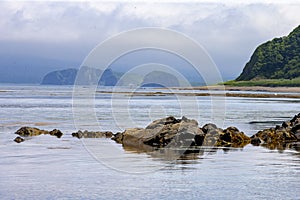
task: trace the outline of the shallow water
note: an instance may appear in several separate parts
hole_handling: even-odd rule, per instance
[[[173,157],[126,151],[121,146],[108,139],[88,139],[80,140],[70,135],[79,128],[91,130],[111,130],[115,132],[134,126],[143,127],[155,119],[169,115],[180,117],[184,115],[198,120],[200,127],[208,122],[213,122],[211,102],[210,97],[197,97],[197,103],[200,113],[192,112],[193,106],[184,109],[179,106],[184,104],[189,105],[195,102],[191,97],[179,100],[177,96],[146,96],[129,98],[125,95],[116,96],[112,98],[109,94],[97,93],[95,101],[95,114],[99,124],[95,124],[86,119],[74,125],[72,105],[72,87],[34,86],[0,86],[0,195],[1,199],[159,199],[251,199],[255,198],[264,199],[297,199],[300,195],[300,151],[290,147],[285,150],[272,150],[262,147],[256,147],[249,145],[242,149],[225,148],[213,149],[207,149],[202,153],[191,155],[185,159],[173,159]],[[299,99],[272,99],[238,98],[226,98],[226,113],[223,127],[232,125],[236,126],[250,136],[260,129],[273,126],[287,120],[300,111]],[[14,132],[22,126],[36,126],[43,129],[51,129],[58,128],[64,132],[64,136],[60,139],[45,135],[29,138],[25,142],[18,144],[12,141],[16,136]],[[120,119],[113,115],[124,116],[130,115],[130,119]],[[100,88],[99,92],[110,88]]]

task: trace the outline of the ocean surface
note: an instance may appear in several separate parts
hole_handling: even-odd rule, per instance
[[[117,95],[110,94],[115,88],[102,87],[93,92],[94,98],[90,99],[74,94],[73,87],[59,86],[36,86],[0,85],[0,199],[273,199],[300,199],[300,147],[296,144],[290,145],[284,149],[271,149],[249,145],[242,148],[207,148],[200,153],[180,158],[158,153],[154,154],[129,150],[109,139],[102,138],[88,139],[81,139],[73,138],[71,134],[79,129],[84,130],[108,130],[116,133],[127,128],[144,127],[153,120],[171,115],[180,118],[184,116],[198,120],[200,126],[212,122],[224,128],[228,126],[235,126],[249,136],[264,128],[272,127],[290,119],[300,112],[300,99],[220,97],[216,98],[159,94],[167,90],[143,88],[136,90],[144,95],[130,95],[131,88],[117,88]],[[23,126],[32,126],[47,130],[60,129],[64,134],[62,138],[45,135],[27,138],[25,142],[18,144],[13,141],[16,136],[14,132]]]

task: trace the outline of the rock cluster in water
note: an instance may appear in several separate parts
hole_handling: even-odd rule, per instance
[[[155,148],[167,147],[176,148],[186,148],[203,146],[228,147],[234,147],[241,148],[250,143],[254,145],[263,145],[272,149],[280,147],[284,147],[287,143],[296,142],[300,140],[300,113],[294,116],[290,121],[283,122],[282,125],[260,131],[253,136],[249,137],[235,127],[232,126],[225,129],[219,128],[214,124],[210,123],[204,125],[203,127],[199,127],[198,122],[195,120],[184,117],[177,119],[172,116],[154,121],[144,128],[132,128],[116,134],[109,131],[102,132],[96,131],[79,131],[71,134],[73,137],[82,138],[110,138],[123,145],[124,148],[132,148],[144,150]],[[55,129],[51,131],[42,130],[37,128],[27,127],[22,127],[16,132],[19,136],[14,139],[15,142],[20,143],[24,141],[24,137],[28,137],[37,136],[43,134],[48,134],[60,138],[64,134],[59,130]]]
[[[57,138],[61,138],[63,134],[61,131],[57,129],[53,129],[52,131],[42,130],[37,128],[31,127],[23,127],[21,128],[14,133],[20,135],[14,139],[15,142],[20,143],[24,141],[25,141],[23,137],[28,137],[42,135],[42,134],[56,136]]]
[[[154,121],[145,128],[138,128],[128,129],[121,133],[117,133],[112,139],[119,143],[120,143],[127,147],[134,147],[138,148],[141,147],[146,147],[143,145],[148,145],[154,147],[163,147],[167,146],[176,147],[181,148],[179,147],[208,146],[212,146],[243,147],[250,143],[250,138],[243,133],[239,131],[236,127],[229,127],[225,129],[218,128],[215,124],[207,124],[200,128],[197,121],[183,117],[181,119],[177,119],[171,116],[166,118],[165,118]]]
[[[277,126],[273,128],[265,129],[256,133],[256,134],[251,137],[251,142],[253,145],[268,144],[279,144],[291,142],[297,142],[300,138],[300,112],[299,114],[294,116],[290,121],[283,122],[281,126],[277,125]]]

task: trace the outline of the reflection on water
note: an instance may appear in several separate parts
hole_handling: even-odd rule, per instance
[[[222,151],[225,153],[229,153],[233,151],[242,151],[244,147],[234,147],[226,146],[228,147],[212,146],[204,146],[180,148],[164,147],[166,148],[158,148],[152,147],[148,145],[141,145],[138,147],[134,147],[130,146],[122,145],[125,151],[132,153],[145,153],[149,155],[154,158],[159,158],[166,161],[183,160],[192,160],[203,159],[208,155],[212,155],[217,153],[217,151]],[[300,152],[300,142],[294,143],[267,143],[259,145],[260,146],[270,150],[277,150],[278,153],[282,153],[286,150],[292,150]],[[249,144],[248,145],[254,146],[256,145]]]
[[[271,143],[261,144],[260,146],[264,147],[271,150],[278,150],[279,154],[280,153],[284,152],[284,150],[294,150],[300,152],[300,143],[298,142],[294,143]]]

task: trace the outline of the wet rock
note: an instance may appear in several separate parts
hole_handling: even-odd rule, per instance
[[[51,131],[50,130],[49,134],[55,136],[59,138],[61,138],[63,134],[60,130],[56,129],[55,129]]]
[[[17,134],[23,137],[27,137],[38,136],[43,134],[47,134],[55,136],[59,138],[64,134],[59,130],[55,129],[49,132],[50,131],[42,130],[37,128],[31,127],[21,127],[20,129],[15,132],[15,134]]]
[[[19,137],[17,137],[13,140],[17,143],[20,143],[26,141],[24,139],[18,136]]]
[[[251,140],[251,144],[255,146],[259,146],[261,143],[261,142],[260,138],[256,137],[252,139]]]
[[[37,128],[29,127],[21,127],[20,129],[15,132],[15,134],[17,134],[24,137],[33,136],[37,136],[43,134],[47,134],[50,132],[43,130],[41,130]]]
[[[224,143],[226,143],[232,147],[243,147],[251,142],[251,139],[242,132],[240,131],[235,127],[229,127],[225,129],[224,129],[220,136],[219,140]]]
[[[187,146],[198,144],[201,145],[203,140],[204,134],[200,128],[198,127],[198,123],[194,120],[190,120],[184,117],[181,119],[177,119],[172,116],[166,118],[155,120],[144,129],[142,128],[133,128],[125,130],[123,133],[117,133],[112,139],[119,143],[121,143],[126,146],[138,146],[147,145],[155,147],[164,147],[172,143],[172,145]]]
[[[257,138],[263,143],[272,148],[275,146],[279,146],[283,144],[283,143],[296,142],[300,140],[300,112],[299,114],[294,116],[290,121],[283,122],[281,126],[278,126],[278,125],[274,128],[265,129],[261,131],[258,131],[255,135],[251,136],[251,143],[256,144]]]
[[[269,128],[271,129],[267,129],[260,131],[251,137],[251,140],[258,138],[264,142],[265,143],[276,143],[291,142],[295,142],[297,141],[297,137],[291,132],[285,129],[281,130],[282,129],[277,130],[273,128]]]
[[[86,131],[88,130],[83,131],[79,130],[79,131],[71,134],[73,135],[71,136],[76,137],[80,139],[81,138],[111,138],[113,135],[113,133],[109,131],[102,132],[98,131],[94,132],[95,131]]]
[[[203,145],[206,146],[219,146],[234,147],[241,148],[250,143],[250,138],[238,129],[235,127],[229,127],[225,129],[218,128],[215,124],[207,124],[202,127],[202,130],[206,133]]]
[[[205,124],[202,128],[198,127],[198,121],[184,117],[181,119],[177,119],[172,116],[166,118],[160,119],[154,121],[145,128],[134,128],[128,129],[121,133],[117,133],[112,139],[126,147],[141,147],[144,145],[148,145],[154,147],[166,147],[183,148],[197,146],[227,146],[242,147],[249,143],[250,143],[250,138],[236,128],[232,127],[225,129],[218,128],[215,124]]]

